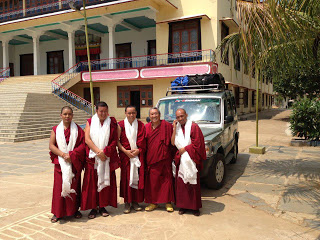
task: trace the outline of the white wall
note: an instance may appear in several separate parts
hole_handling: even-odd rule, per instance
[[[140,32],[132,30],[128,31],[118,32],[115,33],[115,44],[130,43],[131,41],[132,56],[134,56],[147,55],[148,51],[147,46],[148,48],[147,41],[150,40],[155,40],[156,38],[156,29],[154,28],[145,28],[147,29],[142,29]],[[103,59],[107,59],[109,55],[109,36],[110,35],[106,34],[102,37],[101,42],[101,51],[100,58]]]
[[[156,39],[156,33],[155,28],[147,28],[140,31],[142,32],[134,31],[135,30],[119,32],[115,33],[115,44],[125,43],[132,42],[132,56],[147,55],[147,40],[152,40]],[[68,59],[68,40],[54,40],[50,41],[40,42],[40,71],[39,75],[47,74],[47,52],[54,51],[58,51],[63,50],[64,62],[64,70],[67,70],[69,68]],[[15,76],[20,76],[20,55],[33,53],[33,43],[18,45],[13,46],[9,44],[9,61],[14,63]],[[106,34],[102,37],[101,46],[101,50],[100,59],[107,59],[109,56],[109,45],[108,34]],[[0,65],[2,68],[2,47],[0,53],[1,54]]]
[[[55,40],[51,41],[48,41],[40,42],[40,71],[39,75],[42,75],[47,74],[47,52],[64,50],[63,51],[64,61],[64,69],[67,70],[68,68],[68,41],[66,40]],[[28,44],[18,45],[14,46],[15,52],[14,50],[14,55],[13,60],[14,58],[15,77],[20,75],[20,55],[33,53],[33,45],[34,44],[30,43]]]

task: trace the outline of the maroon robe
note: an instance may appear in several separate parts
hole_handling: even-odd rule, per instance
[[[145,202],[155,204],[162,203],[175,202],[174,195],[173,179],[172,168],[172,164],[173,158],[171,141],[172,131],[173,133],[172,125],[164,120],[161,120],[161,124],[155,129],[153,129],[151,123],[146,124],[146,134],[147,146],[146,163],[147,167],[145,185]]]
[[[65,216],[71,216],[75,214],[78,210],[80,206],[81,200],[81,174],[83,167],[85,156],[85,150],[84,133],[82,129],[77,124],[78,130],[78,135],[74,149],[71,151],[69,153],[72,163],[72,170],[75,176],[72,181],[71,188],[75,190],[76,194],[71,192],[70,197],[61,197],[62,185],[62,174],[58,158],[59,157],[50,151],[50,157],[54,166],[54,184],[53,189],[52,208],[51,212],[58,218],[61,218]],[[67,145],[69,143],[70,135],[70,127],[64,130]],[[53,130],[56,135],[57,126],[53,126]],[[55,146],[58,147],[56,142]]]
[[[145,128],[144,124],[140,121],[138,121],[138,128],[137,139],[136,144],[140,152],[138,156],[142,167],[139,168],[139,176],[138,189],[133,188],[129,186],[130,178],[130,160],[124,152],[119,151],[119,155],[121,163],[121,169],[120,192],[120,197],[124,197],[124,202],[128,203],[137,202],[144,202],[144,182],[145,162],[144,164],[145,158],[146,145],[145,134]],[[131,150],[129,141],[126,136],[125,130],[125,126],[124,121],[121,121],[118,123],[121,129],[120,142],[126,150]]]
[[[115,170],[119,167],[119,159],[116,147],[117,145],[118,134],[117,131],[117,122],[115,118],[111,117],[110,130],[110,135],[108,145],[104,148],[104,152],[107,157],[110,157],[110,186],[103,188],[99,193],[97,190],[97,186],[98,178],[96,169],[94,169],[95,158],[89,158],[89,148],[86,144],[86,155],[85,172],[83,181],[82,194],[81,210],[95,209],[99,206],[100,207],[112,206],[116,208],[117,206],[117,191]],[[91,125],[91,117],[88,121],[89,125]]]
[[[197,210],[202,207],[201,198],[201,193],[200,180],[199,173],[202,168],[203,161],[206,160],[206,153],[205,149],[204,138],[201,130],[196,123],[192,123],[190,136],[191,138],[191,144],[185,147],[185,150],[189,153],[190,157],[196,164],[198,170],[197,179],[197,184],[191,184],[189,183],[185,184],[182,179],[178,175],[179,168],[180,162],[180,158],[179,151],[176,152],[175,160],[176,168],[175,191],[176,189],[176,206],[179,208]],[[182,130],[185,135],[185,129],[182,125]]]

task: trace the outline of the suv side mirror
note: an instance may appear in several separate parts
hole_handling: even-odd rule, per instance
[[[226,116],[225,119],[225,123],[230,123],[234,121],[234,117],[232,116]]]
[[[151,121],[149,116],[148,118],[147,116],[146,120],[148,124],[150,121]]]

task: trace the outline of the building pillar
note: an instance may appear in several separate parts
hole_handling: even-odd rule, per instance
[[[110,24],[108,25],[109,39],[109,54],[108,58],[110,59],[109,62],[109,67],[110,69],[114,69],[115,67],[115,62],[111,59],[115,58],[115,42],[114,38],[115,30],[116,25],[114,24]]]
[[[40,35],[34,35],[33,38],[33,52],[34,68],[34,75],[39,75],[40,73],[40,51],[39,46],[40,48],[39,43]]]
[[[23,7],[22,5],[23,11],[23,16],[26,16],[26,0],[23,0]]]
[[[2,40],[3,56],[3,67],[4,69],[8,67],[9,67],[9,40]]]
[[[244,114],[244,89],[241,87],[239,87],[239,101],[240,113],[243,114]]]
[[[69,68],[73,67],[74,66],[76,61],[75,56],[75,31],[73,30],[69,30],[68,33],[68,45],[69,61]]]

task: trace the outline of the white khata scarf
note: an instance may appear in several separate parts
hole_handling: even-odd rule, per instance
[[[56,141],[59,149],[64,153],[69,153],[69,151],[73,151],[78,135],[78,129],[76,124],[72,121],[70,127],[70,137],[68,145],[67,145],[64,132],[64,128],[63,121],[61,121],[56,130]],[[62,189],[61,196],[64,197],[70,197],[70,193],[76,193],[75,189],[71,189],[72,180],[74,176],[74,175],[72,171],[72,164],[68,162],[66,162],[64,158],[58,156],[58,160],[61,168],[62,176]]]
[[[191,159],[189,154],[186,152],[181,155],[180,164],[178,175],[179,178],[180,176],[186,185],[188,182],[191,184],[197,184],[197,174],[198,170],[197,170],[195,162]],[[187,146],[191,144],[191,137],[190,139],[192,121],[188,119],[185,125],[185,136],[183,133],[180,123],[177,123],[176,129],[175,144],[178,149],[180,149]]]
[[[125,128],[125,132],[126,136],[129,141],[131,149],[137,149],[137,145],[136,145],[138,129],[138,122],[136,118],[130,126],[130,124],[127,118],[125,118],[124,122]],[[129,186],[133,188],[138,189],[139,174],[138,169],[141,165],[141,163],[138,156],[137,156],[133,158],[130,158],[130,177]]]
[[[98,117],[96,113],[92,118],[90,129],[90,135],[91,139],[93,142],[98,148],[103,150],[108,144],[109,143],[110,131],[110,126],[111,120],[109,116],[107,117],[102,126]],[[104,188],[108,186],[110,186],[110,157],[107,157],[106,161],[101,161],[99,157],[90,149],[89,156],[89,158],[95,158],[95,164],[94,168],[97,169],[98,181],[97,185],[98,189],[98,193],[99,192]]]

